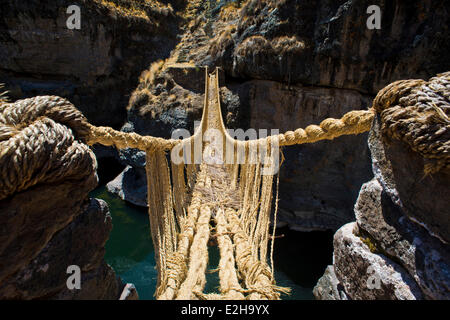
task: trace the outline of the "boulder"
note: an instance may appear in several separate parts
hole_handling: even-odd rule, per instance
[[[332,265],[328,265],[326,269],[323,276],[319,279],[316,285],[313,289],[313,293],[316,299],[321,300],[348,300],[348,297],[345,292],[342,285],[337,278]]]
[[[105,251],[104,247],[112,227],[111,219],[107,205],[103,200],[91,199],[85,211],[75,217],[73,221],[60,231],[56,232],[42,250],[27,264],[20,268],[17,272],[0,283],[0,299],[98,299],[118,299],[120,293],[119,290],[122,285],[121,280],[116,278],[113,270],[104,262],[103,258]],[[66,269],[71,265],[76,265],[80,267],[81,273],[81,289],[69,290],[65,284],[69,275]]]
[[[336,232],[333,243],[334,247],[334,268],[337,278],[350,298],[354,300],[409,300],[424,299],[420,289],[413,279],[404,268],[381,253],[372,252],[357,234],[357,224],[353,222],[345,225]]]
[[[139,298],[137,291],[134,285],[129,283],[127,284],[126,284],[123,290],[119,299],[120,300],[138,300]]]
[[[414,279],[427,299],[450,300],[450,247],[429,234],[423,227],[408,219],[397,205],[395,205],[376,179],[373,180],[363,185],[357,202],[355,206],[355,213],[359,230],[369,235],[372,241],[384,254],[402,265]]]
[[[107,190],[112,193],[118,196],[123,200],[131,203],[138,206],[147,207],[147,189],[146,174],[143,168],[127,166],[115,179],[107,183]]]
[[[0,201],[0,249],[0,284],[6,278],[30,263],[48,243],[54,234],[65,227],[86,210],[89,204],[87,200],[87,193],[94,188],[98,180],[93,171],[91,176],[83,181],[69,181],[55,185],[46,185],[36,186],[24,191],[17,193],[10,197]]]

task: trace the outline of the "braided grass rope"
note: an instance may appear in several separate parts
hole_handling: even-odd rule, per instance
[[[167,257],[167,268],[163,273],[163,281],[157,289],[156,296],[162,300],[169,300],[174,299],[182,282],[184,281],[188,271],[188,260],[189,250],[192,244],[199,215],[201,204],[201,192],[197,189],[204,186],[204,175],[199,175],[197,182],[197,187],[192,192],[192,200],[187,211],[187,215],[180,223],[180,231],[178,235],[178,242],[177,251],[170,256]],[[183,193],[183,190],[179,189],[174,189],[178,191],[173,193]]]
[[[198,208],[199,212],[199,217],[195,227],[195,234],[190,247],[189,258],[189,268],[184,281],[179,288],[176,298],[180,300],[194,299],[195,292],[202,292],[206,283],[205,273],[208,262],[208,254],[207,243],[210,237],[210,231],[211,207],[207,204],[204,203],[204,198],[200,197],[202,202]],[[204,187],[208,188],[211,184],[211,179],[206,175],[206,171],[203,164],[199,174],[199,179]]]
[[[8,103],[0,105],[0,200],[31,187],[39,183],[54,183],[69,179],[76,180],[82,180],[93,173],[97,165],[95,157],[91,150],[80,141],[75,139],[72,128],[76,128],[82,134],[87,134],[86,127],[87,122],[82,114],[66,100],[58,97],[38,97],[19,101],[15,103]]]
[[[383,134],[387,137],[405,142],[414,151],[420,154],[425,159],[424,174],[432,174],[442,170],[450,170],[450,125],[449,121],[450,109],[450,71],[431,78],[428,82],[423,80],[403,80],[392,83],[380,91],[374,100],[373,106],[380,115]]]

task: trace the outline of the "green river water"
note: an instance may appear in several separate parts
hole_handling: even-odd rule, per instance
[[[154,299],[153,295],[155,290],[157,275],[155,265],[154,251],[151,238],[147,213],[146,209],[128,204],[116,196],[107,192],[106,187],[102,186],[91,192],[90,196],[105,200],[108,204],[112,218],[113,228],[106,246],[105,260],[125,282],[131,282],[136,286],[140,299]],[[313,299],[312,288],[323,273],[327,264],[331,263],[332,246],[331,241],[333,233],[321,232],[312,232],[306,233],[294,232],[287,229],[278,229],[277,234],[284,234],[284,237],[275,240],[274,259],[276,285],[291,287],[292,291],[291,295],[283,295],[281,299],[309,300]],[[205,288],[205,293],[217,291],[219,283],[217,273],[207,273],[207,284]],[[209,248],[209,264],[208,269],[216,269],[219,259],[219,252],[215,246]]]

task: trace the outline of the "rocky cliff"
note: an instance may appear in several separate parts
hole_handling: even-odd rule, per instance
[[[125,286],[104,259],[105,245],[112,227],[112,223],[107,204],[103,200],[89,199],[88,194],[97,184],[98,178],[96,172],[97,163],[93,152],[82,142],[71,129],[71,121],[77,118],[77,112],[69,102],[61,98],[43,96],[19,101],[12,103],[0,103],[0,146],[1,152],[0,216],[0,299],[119,299]],[[73,273],[68,267],[77,266],[80,272],[80,288],[68,288],[67,283],[68,279]],[[125,293],[122,298],[133,296]],[[54,120],[48,117],[51,113]],[[133,291],[128,287],[127,292]]]
[[[378,95],[373,104],[379,113],[374,121],[369,138],[374,178],[362,186],[354,208],[356,221],[345,225],[337,231],[334,237],[334,247],[333,266],[329,266],[313,291],[317,299],[450,299],[450,252],[449,239],[450,225],[448,204],[449,194],[450,168],[448,155],[450,136],[448,113],[450,85],[450,72],[425,82],[418,80],[395,84]],[[442,113],[430,106],[431,100]]]
[[[12,100],[40,95],[58,95],[69,99],[86,115],[91,122],[100,125],[107,125],[117,128],[123,124],[126,118],[125,108],[130,94],[136,85],[139,74],[154,60],[167,56],[174,45],[178,22],[171,4],[153,1],[149,4],[136,1],[47,0],[43,1],[32,0],[28,1],[5,1],[0,8],[0,81],[6,84]],[[80,9],[80,29],[69,29],[66,24],[71,14],[66,13],[69,5],[77,5]],[[177,9],[177,1],[171,1]]]
[[[419,3],[407,3],[400,1],[378,1],[382,11],[382,26],[380,30],[369,30],[366,26],[368,1],[303,1],[250,0],[246,1],[189,1],[183,13],[185,20],[180,32],[180,41],[167,59],[152,65],[141,77],[140,82],[130,99],[128,107],[128,121],[122,129],[169,138],[175,128],[186,128],[192,131],[194,124],[201,116],[204,75],[199,66],[219,67],[223,70],[221,87],[223,115],[227,126],[231,128],[277,129],[283,131],[318,123],[328,117],[339,117],[350,110],[367,108],[379,89],[396,80],[404,78],[426,77],[448,70],[448,36],[445,11],[442,3],[427,1]],[[286,157],[280,173],[280,188],[279,219],[295,230],[336,229],[355,218],[352,209],[362,184],[370,179],[370,157],[366,142],[368,135],[361,135],[284,149]],[[121,162],[129,167],[109,185],[109,189],[127,200],[139,205],[145,205],[145,178],[142,168],[145,160],[142,153],[130,150],[120,153]]]

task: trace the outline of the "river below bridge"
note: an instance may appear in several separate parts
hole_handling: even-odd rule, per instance
[[[153,295],[156,287],[157,273],[155,267],[154,251],[151,238],[147,213],[147,209],[129,204],[107,191],[104,185],[91,192],[90,196],[102,199],[108,203],[113,223],[113,228],[106,246],[105,260],[125,282],[131,282],[136,286],[140,299],[154,299]],[[297,232],[284,228],[279,228],[276,235],[285,235],[275,240],[274,256],[275,274],[277,285],[290,287],[292,291],[291,295],[282,295],[281,299],[305,300],[314,299],[312,289],[328,264],[332,264],[332,232]],[[219,284],[217,273],[207,273],[207,283],[205,289],[206,293],[217,291]],[[210,247],[209,254],[209,270],[216,269],[219,259],[219,250],[215,247]]]

